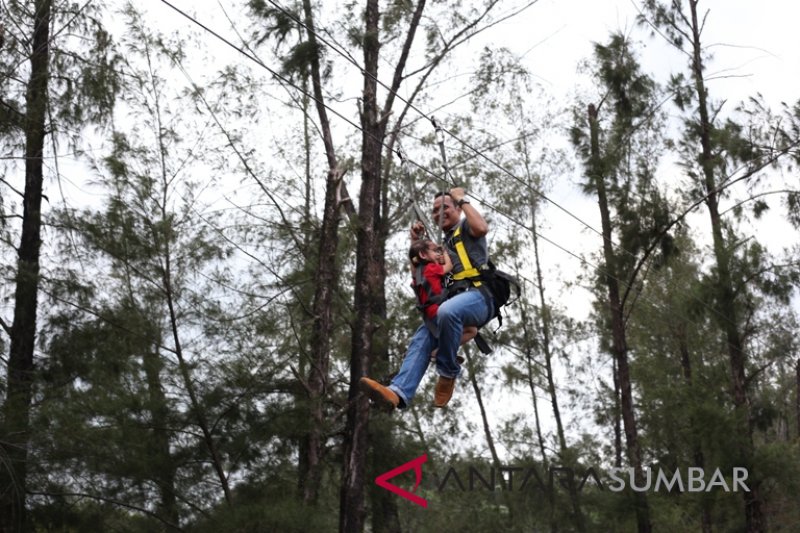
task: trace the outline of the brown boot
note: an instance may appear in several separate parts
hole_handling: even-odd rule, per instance
[[[394,391],[367,377],[362,377],[359,381],[359,387],[371,400],[386,407],[395,408],[399,405],[400,399],[398,395]]]
[[[455,378],[450,378],[439,376],[435,389],[434,402],[434,406],[440,408],[445,407],[451,398],[455,387]]]

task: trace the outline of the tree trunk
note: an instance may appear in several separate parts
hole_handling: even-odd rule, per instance
[[[232,497],[227,477],[225,473],[222,458],[216,446],[207,417],[200,403],[191,374],[189,366],[184,356],[180,339],[177,315],[174,302],[174,292],[171,281],[171,258],[168,241],[169,237],[165,236],[165,263],[163,275],[163,288],[165,292],[169,315],[169,322],[174,344],[176,356],[178,360],[178,367],[187,393],[189,397],[191,410],[196,422],[202,433],[203,442],[208,450],[212,466],[220,483],[226,503],[232,506]]]
[[[616,358],[612,358],[612,368],[614,392],[613,420],[614,426],[614,439],[615,461],[615,465],[618,469],[622,467],[622,444],[621,411],[620,390],[618,368]]]
[[[359,198],[356,269],[354,296],[356,314],[352,337],[350,368],[349,406],[345,431],[345,444],[340,506],[340,533],[361,533],[365,522],[364,490],[369,416],[369,400],[358,391],[358,380],[369,373],[375,348],[373,338],[377,326],[376,306],[383,298],[383,248],[380,243],[380,219],[382,144],[385,131],[385,115],[381,119],[377,102],[377,79],[379,48],[379,6],[377,0],[368,0],[365,14],[366,28],[364,36],[364,66],[363,107],[361,116],[362,136],[362,180]]]
[[[796,423],[797,437],[800,438],[800,358],[796,362]]]
[[[403,73],[425,5],[425,0],[420,0],[416,5],[382,110],[378,107],[377,96],[378,61],[380,49],[379,32],[380,13],[378,0],[367,0],[365,18],[362,108],[360,120],[362,129],[361,185],[357,223],[356,275],[354,288],[355,320],[353,327],[350,372],[349,404],[345,432],[343,472],[340,505],[340,532],[358,532],[363,529],[365,516],[364,499],[365,468],[369,415],[368,400],[358,391],[358,380],[371,371],[372,361],[386,357],[386,342],[375,342],[374,335],[386,313],[385,288],[385,237],[388,231],[385,214],[381,215],[383,185],[382,180],[382,153],[387,124],[398,89],[403,80]]]
[[[533,368],[533,355],[530,350],[526,348],[525,353],[527,372],[528,384],[530,389],[534,414],[535,427],[539,448],[543,463],[548,463],[548,458],[543,435],[541,429],[541,423],[538,406],[538,402],[536,392],[535,374]],[[523,326],[523,335],[527,336],[527,314],[524,310],[520,312]]]
[[[487,444],[489,448],[495,470],[498,474],[501,486],[501,497],[507,507],[508,511],[504,521],[497,525],[503,529],[512,529],[514,522],[514,506],[510,504],[507,490],[508,486],[503,475],[502,464],[498,455],[481,392],[476,373],[476,369],[473,359],[471,349],[466,344],[463,348],[467,363],[469,380],[474,391],[479,408]]]
[[[143,364],[148,390],[149,410],[152,417],[152,435],[150,440],[152,468],[152,475],[158,487],[161,502],[159,515],[164,517],[165,522],[172,524],[179,524],[179,515],[175,491],[175,482],[177,470],[170,452],[170,442],[168,418],[168,409],[161,379],[163,364],[157,352],[148,352],[143,357]]]
[[[716,290],[719,322],[725,333],[731,373],[733,399],[738,421],[737,433],[743,440],[737,439],[741,460],[747,468],[751,468],[754,454],[753,431],[745,372],[746,358],[735,305],[735,298],[729,263],[729,256],[723,233],[718,203],[717,185],[714,173],[714,156],[711,138],[712,126],[708,108],[707,93],[704,83],[700,36],[700,25],[697,15],[697,0],[689,0],[691,12],[692,46],[693,55],[692,70],[698,102],[701,152],[699,156],[707,195],[706,203],[710,218],[713,240],[713,246],[718,277]],[[760,493],[760,482],[757,474],[750,471],[749,483],[750,491],[743,491],[747,532],[766,532],[766,519],[763,514]]]
[[[393,420],[389,417],[380,417],[370,422],[369,431],[369,440],[372,449],[369,462],[371,472],[380,473],[390,470],[408,459],[398,457],[395,451],[394,437],[392,433]],[[401,500],[397,496],[374,483],[369,483],[369,494],[371,506],[371,531],[375,533],[398,533],[402,532],[398,508],[398,500]]]
[[[370,423],[368,438],[373,450],[370,462],[374,472],[384,472],[396,466],[398,463],[391,419],[385,417]],[[398,507],[398,497],[372,483],[370,494],[372,512],[371,525],[373,533],[398,533],[402,531]],[[378,236],[381,258],[386,257],[386,243],[389,236],[390,226],[388,222],[389,216],[389,185],[391,177],[390,171],[392,167],[388,155],[384,160],[381,190],[381,211]],[[384,342],[375,342],[371,371],[378,376],[388,368],[389,358],[388,344]],[[374,315],[384,320],[387,316],[386,288],[382,286],[374,304]],[[386,154],[391,154],[396,134],[391,133],[387,135]],[[381,279],[387,279],[386,262],[381,259],[379,267]]]
[[[632,393],[624,319],[624,312],[620,298],[618,277],[616,273],[616,262],[612,245],[612,233],[610,216],[599,152],[599,128],[596,108],[591,103],[588,108],[588,117],[591,139],[591,177],[596,183],[602,226],[604,256],[606,273],[605,277],[608,290],[608,301],[612,332],[612,351],[616,361],[620,390],[621,408],[628,458],[634,470],[634,474],[638,486],[644,486],[641,451],[639,443]],[[644,492],[635,491],[634,495],[636,511],[637,527],[639,533],[649,533],[652,529],[647,498]]]
[[[534,256],[539,298],[542,335],[542,346],[545,357],[545,367],[548,390],[555,420],[560,453],[560,459],[561,463],[568,462],[566,466],[573,467],[573,462],[567,444],[559,407],[552,366],[552,352],[550,328],[551,319],[544,293],[543,277],[539,255],[535,203],[532,203],[532,230],[534,249]],[[582,512],[577,487],[574,479],[571,475],[568,481],[568,487],[576,530],[580,533],[586,532],[585,520]]]
[[[161,218],[159,228],[155,228],[155,222],[151,222],[151,230],[156,245],[159,238],[163,241],[161,275],[162,289],[167,306],[170,331],[174,344],[174,348],[182,381],[189,398],[191,413],[202,433],[202,440],[208,451],[212,466],[222,489],[224,498],[228,506],[232,505],[232,497],[227,476],[224,469],[223,461],[212,434],[208,419],[196,391],[195,382],[192,378],[190,368],[182,348],[179,330],[179,319],[176,307],[176,291],[173,285],[172,244],[174,237],[171,219],[172,215],[168,208],[169,189],[171,182],[167,169],[167,161],[168,149],[164,141],[165,129],[161,121],[161,108],[158,99],[159,92],[154,77],[151,72],[150,82],[155,100],[153,111],[155,122],[155,132],[159,145],[159,157],[162,186],[159,209]]]
[[[487,444],[491,455],[494,466],[499,469],[502,466],[495,445],[491,429],[486,412],[476,374],[476,370],[469,347],[465,345],[463,348],[467,360],[469,380],[472,386],[478,404]]]
[[[0,531],[25,531],[29,529],[26,521],[25,502],[32,391],[34,375],[34,351],[36,334],[41,234],[41,208],[43,184],[43,153],[49,77],[49,34],[51,11],[51,0],[35,0],[34,24],[30,79],[27,86],[25,126],[25,183],[22,226],[18,258],[13,321],[10,333],[10,349],[8,362],[6,399],[3,408],[3,437],[0,447],[2,463],[0,467]]]
[[[337,289],[338,275],[336,268],[336,253],[338,245],[338,211],[336,203],[336,173],[332,170],[328,174],[323,218],[319,244],[318,263],[315,276],[316,284],[312,310],[314,315],[311,339],[311,360],[307,375],[309,421],[310,425],[306,438],[306,469],[303,481],[303,500],[306,504],[315,505],[317,501],[321,477],[322,458],[325,442],[325,414],[323,406],[327,388],[329,374],[331,341],[333,334],[333,297]]]
[[[691,390],[693,386],[691,362],[686,335],[686,324],[682,323],[679,331],[675,335],[680,345],[681,365],[687,389]],[[693,416],[689,419],[690,435],[692,435],[693,462],[693,466],[699,468],[704,468],[704,456],[700,440],[697,436],[697,432],[698,424]],[[704,498],[702,502],[701,530],[705,533],[709,533],[712,531],[711,502]]]
[[[318,499],[326,430],[324,404],[329,374],[331,343],[334,328],[333,313],[333,298],[338,286],[338,271],[336,261],[338,242],[339,207],[337,203],[337,188],[342,177],[339,170],[323,95],[321,70],[318,56],[314,55],[309,63],[315,101],[321,129],[328,167],[323,214],[315,274],[316,285],[313,303],[313,322],[311,340],[311,360],[307,378],[308,409],[310,427],[304,439],[304,458],[301,484],[304,504],[315,505]],[[313,12],[310,0],[304,0],[303,5],[308,42],[317,50]]]

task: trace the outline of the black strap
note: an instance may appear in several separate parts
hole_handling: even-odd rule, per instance
[[[483,337],[480,333],[477,333],[473,340],[478,348],[482,353],[487,355],[492,353],[492,348]]]

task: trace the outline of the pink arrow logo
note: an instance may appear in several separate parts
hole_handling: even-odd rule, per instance
[[[395,485],[388,482],[388,480],[393,478],[402,473],[413,468],[416,475],[416,481],[412,491],[416,491],[422,480],[422,464],[428,460],[427,454],[424,454],[375,478],[375,483],[379,486],[388,490],[422,507],[427,508],[427,500]]]

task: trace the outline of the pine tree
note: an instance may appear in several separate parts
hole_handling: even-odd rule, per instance
[[[272,459],[266,456],[272,439],[282,440],[289,431],[276,412],[284,413],[282,394],[292,389],[280,380],[286,363],[273,357],[268,340],[259,339],[270,322],[272,339],[280,335],[274,326],[279,310],[259,316],[264,300],[275,298],[249,286],[241,236],[225,225],[219,211],[207,211],[205,201],[218,182],[212,177],[228,167],[227,134],[206,127],[213,121],[204,111],[218,119],[225,116],[218,107],[190,112],[199,93],[216,102],[221,94],[233,94],[235,73],[214,77],[217,82],[201,88],[187,80],[188,89],[167,81],[164,73],[185,60],[184,45],[153,33],[139,13],[130,7],[127,11],[125,90],[121,95],[120,120],[111,140],[111,152],[96,163],[97,181],[107,194],[102,208],[63,212],[57,223],[71,228],[87,255],[56,283],[53,298],[61,314],[51,322],[53,362],[47,368],[50,387],[45,390],[40,422],[47,432],[55,423],[71,427],[68,435],[41,444],[51,471],[45,472],[49,505],[40,515],[57,515],[76,496],[144,514],[149,528],[176,528],[217,506],[234,507],[231,477],[251,476]],[[227,100],[227,113],[243,113]],[[92,344],[92,337],[109,339]]]
[[[301,402],[308,409],[310,422],[306,434],[302,437],[299,482],[303,500],[308,505],[313,506],[317,504],[329,426],[326,421],[328,417],[324,405],[331,395],[330,370],[335,331],[334,302],[339,290],[339,268],[337,259],[340,217],[343,205],[340,196],[346,189],[343,181],[344,171],[336,151],[323,89],[324,79],[323,45],[317,38],[314,9],[310,0],[302,2],[301,13],[252,1],[249,8],[270,23],[267,36],[274,36],[279,46],[296,30],[300,36],[283,61],[285,74],[301,79],[306,99],[311,95],[314,101],[327,168],[325,184],[325,196],[319,233],[312,238],[318,247],[314,263],[307,266],[313,271],[316,282],[310,312],[312,322],[309,333],[309,359],[301,377],[305,392]],[[306,218],[310,218],[310,172],[307,173]],[[306,135],[307,169],[311,164],[310,138]],[[352,205],[344,201],[347,210],[352,214]],[[309,116],[304,112],[306,124]]]
[[[749,290],[747,286],[738,287],[739,275],[746,279],[751,275],[737,269],[739,261],[735,244],[738,240],[735,227],[723,218],[720,205],[726,195],[726,188],[737,182],[753,179],[764,169],[789,153],[796,141],[791,140],[778,146],[772,146],[771,138],[776,132],[774,127],[760,128],[754,123],[748,128],[730,119],[723,123],[719,118],[722,105],[717,106],[709,93],[706,81],[706,55],[702,39],[706,17],[699,11],[699,0],[689,0],[667,4],[653,0],[645,2],[642,19],[660,30],[671,45],[686,54],[689,59],[689,76],[677,75],[672,81],[676,104],[685,114],[685,132],[680,145],[683,164],[694,181],[694,190],[700,191],[708,212],[713,246],[714,272],[711,282],[715,318],[724,337],[729,361],[732,399],[737,419],[736,439],[740,464],[751,470],[751,490],[743,493],[746,531],[765,531],[767,527],[762,490],[762,481],[755,463],[755,453],[752,376],[748,376],[748,367],[752,362],[747,350],[746,317]]]
[[[24,157],[24,181],[15,273],[14,318],[10,325],[2,324],[10,339],[5,402],[2,409],[4,438],[0,450],[5,465],[0,471],[0,530],[27,530],[26,502],[30,433],[31,404],[36,375],[34,356],[37,333],[37,306],[41,280],[42,212],[45,173],[46,139],[67,138],[71,147],[77,144],[81,128],[89,124],[103,121],[110,113],[117,84],[112,66],[114,58],[108,35],[94,16],[99,6],[82,6],[49,0],[30,3],[13,1],[6,4],[9,24],[4,27],[4,45],[0,51],[2,106],[0,134],[5,145]],[[78,59],[85,54],[91,55],[91,62]]]
[[[601,221],[603,245],[603,266],[599,275],[604,288],[602,322],[609,329],[606,342],[614,361],[615,395],[619,394],[619,403],[628,460],[634,470],[638,486],[643,486],[643,469],[645,458],[641,443],[633,392],[629,345],[626,333],[626,323],[635,299],[635,293],[630,290],[638,284],[638,263],[646,259],[658,243],[662,252],[669,253],[670,237],[662,231],[668,222],[668,210],[654,185],[655,144],[658,140],[658,116],[653,114],[655,86],[652,80],[641,71],[630,44],[624,36],[615,34],[607,45],[595,44],[596,76],[605,93],[597,104],[588,104],[586,118],[578,118],[579,125],[572,129],[573,142],[583,156],[587,174],[585,189],[597,195]],[[653,522],[645,492],[635,492],[634,497],[638,531],[651,531]],[[606,105],[608,119],[603,118]]]

